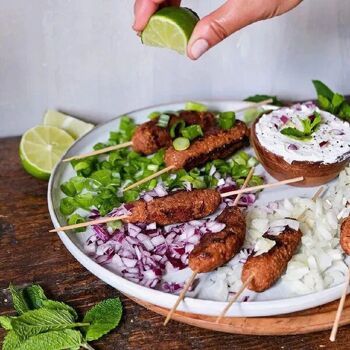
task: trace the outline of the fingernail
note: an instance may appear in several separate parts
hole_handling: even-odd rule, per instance
[[[203,55],[209,48],[209,43],[204,39],[197,39],[192,45],[191,49],[190,49],[192,57],[195,59],[197,59]]]

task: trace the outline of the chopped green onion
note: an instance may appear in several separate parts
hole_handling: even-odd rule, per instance
[[[159,166],[154,164],[151,164],[147,166],[147,169],[154,172],[158,171]]]
[[[123,225],[121,220],[117,220],[117,221],[108,222],[107,225],[107,227],[111,228],[114,231],[121,228],[122,226]]]
[[[181,130],[181,132],[182,136],[190,140],[192,140],[200,136],[203,136],[203,132],[201,126],[197,124],[193,124],[195,125],[191,125]]]
[[[218,122],[220,127],[225,130],[229,129],[233,127],[235,123],[235,112],[227,111],[229,112],[223,112],[219,113],[219,118]]]
[[[168,125],[170,118],[170,116],[166,114],[161,114],[159,117],[159,119],[157,125],[161,127],[166,128]]]
[[[151,112],[148,116],[149,119],[154,120],[152,119],[157,119],[161,114],[160,112],[154,111],[155,112]]]
[[[73,198],[69,197],[64,197],[66,198],[61,199],[60,204],[60,210],[62,214],[67,215],[71,215],[78,207],[77,203],[76,202]]]
[[[186,124],[184,120],[180,119],[181,120],[177,120],[171,127],[170,132],[170,136],[172,139],[176,137],[176,135],[177,129],[180,133],[184,127],[185,129]]]
[[[190,145],[190,140],[186,138],[182,137],[177,137],[173,142],[173,147],[178,151],[182,151],[188,149]]]
[[[204,105],[200,103],[192,101],[190,101],[185,104],[185,110],[196,111],[200,112],[204,112],[208,110],[207,106]]]
[[[80,215],[76,213],[75,213],[71,215],[68,220],[68,225],[73,225],[86,222],[85,221],[85,219]],[[87,229],[85,228],[79,228],[74,231],[78,232],[83,232]]]
[[[256,166],[259,162],[258,161],[255,157],[251,157],[251,159],[250,157],[247,163],[247,166],[251,168],[252,167]]]

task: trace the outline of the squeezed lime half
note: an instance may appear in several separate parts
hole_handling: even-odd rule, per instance
[[[197,15],[189,9],[181,7],[165,7],[156,12],[150,19],[147,25],[141,35],[142,42],[146,45],[170,49],[174,50],[183,55],[185,55],[188,42],[195,27],[199,19]]]

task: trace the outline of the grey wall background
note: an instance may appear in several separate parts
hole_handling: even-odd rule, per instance
[[[193,62],[172,52],[142,46],[139,39],[131,29],[133,1],[126,0],[0,0],[0,136],[15,135],[40,122],[43,114],[47,108],[56,108],[93,121],[101,121],[142,106],[170,101],[205,98],[226,98],[239,99],[254,93],[271,93],[290,98],[306,99],[315,96],[310,81],[313,77],[322,79],[335,89],[344,93],[350,93],[350,0],[305,0],[297,9],[286,15],[272,20],[255,24],[231,37],[197,62]],[[202,16],[223,2],[215,0],[183,1]]]

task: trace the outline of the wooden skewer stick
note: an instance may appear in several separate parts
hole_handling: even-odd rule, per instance
[[[241,287],[233,299],[230,301],[228,303],[222,312],[218,317],[216,320],[216,323],[219,323],[221,319],[222,319],[233,304],[237,301],[239,297],[243,292],[248,285],[250,281],[254,278],[254,274],[253,274],[248,277],[248,278],[242,285]],[[313,202],[314,201],[320,196],[323,191],[323,187],[319,188],[312,198]],[[299,218],[304,215],[304,213],[309,209],[307,208],[299,217]]]
[[[296,177],[298,178],[294,178],[276,182],[274,183],[260,185],[252,187],[249,187],[229,192],[224,193],[221,195],[223,198],[238,194],[253,192],[263,189],[272,188],[284,185],[301,181],[305,178],[301,177]]]
[[[179,295],[178,298],[175,303],[171,310],[169,312],[163,324],[165,326],[166,326],[175,311],[182,300],[184,299],[185,295],[195,279],[198,273],[195,271],[194,271],[191,276],[186,283],[183,289]]]
[[[330,337],[330,341],[334,342],[336,338],[338,328],[341,316],[344,306],[347,294],[348,289],[350,282],[350,269],[349,267],[347,274],[347,276],[345,284],[341,298],[339,303],[334,322],[331,332]]]
[[[88,157],[97,155],[105,153],[123,148],[129,147],[133,145],[132,141],[130,141],[124,143],[100,149],[101,150],[92,151],[84,154],[73,156],[69,158],[64,159],[63,162],[68,162],[72,160],[82,159]],[[252,103],[250,106],[244,107],[235,111],[235,113],[239,113],[249,109],[261,107],[267,104],[273,103],[273,99],[268,99],[257,103]]]
[[[124,219],[128,217],[127,215],[123,215],[125,216],[113,217],[105,217],[98,219],[81,223],[76,224],[72,225],[65,226],[50,230],[49,232],[56,232],[69,230],[86,227],[92,225],[97,225],[106,223],[120,220]]]
[[[124,192],[137,187],[165,173],[169,172],[175,168],[174,166],[169,166],[151,175],[136,182],[123,189],[123,193]]]
[[[127,142],[112,146],[111,146],[87,153],[70,157],[63,160],[61,161],[65,162],[68,162],[72,160],[76,160],[105,153],[124,148],[132,146],[132,142],[130,141],[131,142]]]
[[[248,278],[241,286],[240,288],[232,300],[229,301],[229,302],[221,313],[217,318],[215,322],[218,323],[220,322],[227,312],[231,307],[238,299],[255,276],[253,274],[248,277]]]
[[[244,193],[257,191],[255,190],[260,189],[275,187],[289,183],[300,181],[304,178],[297,178],[295,179],[291,179],[278,182],[274,183],[257,186],[251,187],[243,187],[239,190],[234,191],[221,194],[221,197],[226,197],[237,194],[237,195],[241,195]],[[126,218],[128,216],[122,216],[120,217],[107,217],[89,221],[83,223],[56,228],[56,229],[49,231],[51,232],[55,232],[73,229],[77,228],[86,227],[92,225],[96,225],[119,220]],[[237,203],[240,197],[236,197]],[[169,168],[165,168],[164,171]],[[248,175],[246,179],[247,180],[249,175]],[[250,178],[247,183],[248,185]]]
[[[179,295],[177,301],[169,312],[165,320],[164,325],[164,326],[167,325],[173,314],[176,310],[181,301],[184,299],[187,292],[193,282],[195,278],[198,273],[197,272],[193,272],[192,276],[190,278],[186,283],[183,289]],[[254,173],[254,167],[252,167],[242,186],[242,188],[243,188],[247,187]],[[243,194],[238,194],[233,204],[233,206],[237,205],[242,195]]]

